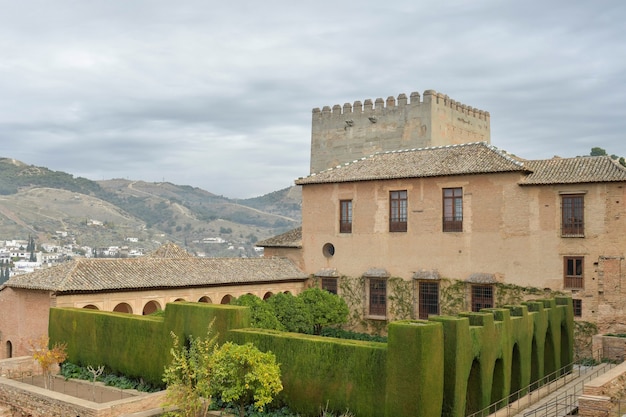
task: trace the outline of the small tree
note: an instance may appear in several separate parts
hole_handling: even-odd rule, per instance
[[[311,333],[313,329],[313,321],[311,313],[303,300],[290,294],[278,293],[269,298],[267,302],[273,309],[279,322],[284,326],[285,331],[303,333]]]
[[[33,358],[38,362],[41,367],[44,380],[44,388],[48,390],[48,381],[51,375],[51,372],[53,365],[62,363],[67,357],[66,349],[67,345],[64,343],[56,343],[52,349],[49,348],[49,337],[43,334],[40,338],[30,341],[29,344],[32,351]]]
[[[163,380],[167,385],[167,392],[166,396],[168,404],[177,405],[181,414],[186,417],[193,417],[198,415],[207,416],[210,394],[210,359],[217,345],[217,334],[213,334],[213,322],[210,322],[206,338],[197,338],[189,337],[187,346],[181,345],[178,337],[172,331],[173,345],[170,351],[173,361],[165,368]]]
[[[327,291],[315,287],[307,289],[298,295],[298,296],[308,308],[311,313],[313,324],[313,330],[314,334],[319,335],[323,327],[336,324],[342,324],[346,322],[348,318],[349,310],[345,301],[340,297]]]
[[[284,331],[285,328],[278,319],[272,305],[256,296],[257,295],[247,294],[232,300],[231,304],[239,306],[246,306],[250,308],[251,326],[257,328],[271,329]]]
[[[212,357],[211,376],[211,393],[221,396],[222,401],[232,402],[237,405],[240,417],[244,417],[246,405],[252,404],[261,411],[283,388],[280,377],[280,368],[276,361],[274,354],[270,352],[263,353],[250,343],[243,345],[238,345],[228,341],[217,350]]]

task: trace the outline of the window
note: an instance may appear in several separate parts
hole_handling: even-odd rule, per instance
[[[401,191],[390,191],[390,201],[389,232],[407,232],[407,190]]]
[[[462,188],[445,188],[443,191],[443,232],[463,232],[463,217]]]
[[[322,289],[336,295],[338,294],[337,287],[337,279],[335,278],[322,278]]]
[[[584,257],[564,257],[564,287],[571,289],[584,289]]]
[[[575,237],[584,237],[584,195],[562,195],[561,198],[562,226],[561,232],[562,236]]]
[[[573,313],[575,317],[582,317],[582,300],[580,299],[572,299],[573,303]]]
[[[340,233],[352,233],[352,200],[340,200]]]
[[[369,279],[369,314],[373,316],[386,316],[386,279]]]
[[[439,315],[439,283],[430,281],[418,281],[419,301],[419,319],[427,319],[429,315]]]
[[[493,286],[489,285],[474,285],[471,287],[472,305],[472,311],[477,312],[484,308],[493,308]]]

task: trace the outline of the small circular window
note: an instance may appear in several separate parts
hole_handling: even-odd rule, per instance
[[[323,247],[323,253],[325,257],[330,257],[334,256],[335,252],[335,248],[333,244],[329,243],[326,243]]]

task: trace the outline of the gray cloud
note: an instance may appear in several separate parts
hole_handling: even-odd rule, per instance
[[[433,89],[464,103],[491,112],[492,144],[526,158],[584,155],[595,145],[612,153],[626,157],[626,145],[621,133],[626,129],[625,5],[619,0],[588,2],[503,2],[495,0],[427,2],[321,1],[303,4],[279,0],[220,3],[195,0],[173,3],[162,0],[136,0],[131,2],[26,0],[19,2],[1,2],[0,25],[0,155],[98,180],[117,177],[188,184],[230,197],[251,197],[289,186],[295,178],[308,174],[311,108]]]

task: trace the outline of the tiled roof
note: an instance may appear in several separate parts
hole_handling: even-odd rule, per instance
[[[91,259],[80,258],[60,265],[12,277],[5,284],[9,287],[53,291],[60,293],[77,292],[95,292],[160,288],[189,287],[288,281],[295,280],[304,280],[308,277],[289,260],[282,258],[201,258],[193,257],[171,258],[142,257],[123,259],[107,259],[103,258]]]
[[[532,172],[519,183],[523,185],[562,184],[599,182],[605,182],[626,181],[626,169],[608,156],[563,158],[556,157],[548,160],[538,160],[526,161],[525,164]]]
[[[177,258],[194,257],[185,250],[179,246],[173,243],[167,243],[162,245],[153,252],[146,256],[157,258]]]
[[[525,172],[526,170],[522,162],[502,151],[483,142],[427,148],[423,148],[379,153],[296,180],[297,185],[391,179],[475,174],[505,172]]]
[[[298,227],[287,232],[267,239],[256,243],[255,246],[262,247],[283,247],[302,248],[302,228]]]

